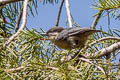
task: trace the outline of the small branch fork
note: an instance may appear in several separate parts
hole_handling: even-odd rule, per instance
[[[104,48],[95,53],[92,57],[95,58],[99,58],[104,56],[109,55],[116,50],[120,49],[120,42],[116,42],[118,43],[115,43],[110,46],[106,48]],[[101,41],[109,40],[113,40],[120,41],[120,38],[114,37],[104,37],[95,41],[88,45],[91,46]],[[86,47],[79,52],[81,52],[88,48],[88,46]],[[86,58],[91,57],[91,55],[87,55],[85,56]],[[99,56],[98,54],[99,52]],[[95,54],[96,54],[96,55],[95,56]]]
[[[112,44],[112,45],[106,48],[104,48],[94,54],[97,54],[93,56],[96,58],[99,58],[104,56],[109,55],[116,50],[120,49],[120,42],[119,42]],[[91,43],[90,46],[94,45],[94,44],[99,42],[102,41],[109,40],[113,40],[120,41],[120,38],[114,37],[104,37]],[[101,53],[99,55],[96,53]]]
[[[118,43],[115,43],[110,46],[106,48],[104,48],[97,52],[98,54],[100,51],[100,55],[98,57],[96,54],[95,57],[97,56],[97,58],[102,57],[108,55],[109,55],[116,50],[120,49],[120,42],[116,42]]]
[[[9,38],[8,41],[7,40],[3,46],[4,48],[9,45],[12,40],[19,35],[22,30],[24,30],[26,23],[27,13],[27,9],[28,5],[27,7],[28,3],[29,0],[25,0],[24,2],[23,13],[22,22],[21,26],[18,31]]]
[[[86,62],[95,66],[104,74],[105,74],[105,72],[103,68],[95,64],[91,61],[89,59],[83,58],[78,58],[81,60]]]

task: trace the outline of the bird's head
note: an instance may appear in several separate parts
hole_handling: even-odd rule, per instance
[[[55,40],[60,32],[64,30],[64,28],[62,27],[54,27],[50,29],[46,32],[46,33],[49,39],[53,41]]]

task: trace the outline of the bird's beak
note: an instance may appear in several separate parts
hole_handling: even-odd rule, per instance
[[[50,40],[47,38],[40,38],[40,40]]]
[[[45,37],[48,36],[46,33],[41,33],[40,35]],[[50,40],[47,38],[40,38],[40,40]]]

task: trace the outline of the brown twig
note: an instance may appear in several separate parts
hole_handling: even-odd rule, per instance
[[[119,73],[120,71],[120,59],[119,57],[118,68]]]
[[[106,63],[108,63],[107,70],[107,74],[111,74],[111,63],[110,54],[109,56],[110,52],[109,54],[106,55]],[[111,80],[112,79],[108,76],[107,75],[107,80]]]
[[[27,9],[28,5],[27,7],[28,3],[29,0],[25,0],[24,3],[23,12],[23,16],[22,21],[23,21],[19,30],[8,39],[8,42],[7,40],[3,46],[5,48],[8,44],[9,46],[9,44],[13,39],[19,35],[22,30],[24,30],[26,24],[27,14]]]
[[[93,22],[91,26],[92,29],[95,29],[96,25],[97,25],[100,18],[103,11],[104,10],[100,10],[96,16],[94,21]]]
[[[64,1],[65,0],[62,0],[60,5],[57,18],[56,22],[56,26],[60,25],[59,24],[60,16],[62,9]]]
[[[15,32],[17,32],[19,28],[20,23],[23,13],[23,6],[20,11],[20,13],[17,20],[15,28]]]

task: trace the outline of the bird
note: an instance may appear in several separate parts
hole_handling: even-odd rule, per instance
[[[95,33],[96,32],[104,32],[101,30],[97,30],[88,28],[84,28],[83,26],[83,28],[79,27],[66,28],[62,27],[54,26],[56,27],[53,27],[46,32],[46,35],[49,37],[47,38],[53,42],[51,43],[53,43],[60,48],[68,50],[79,48],[83,48],[84,47],[86,43],[89,38],[89,36]]]

